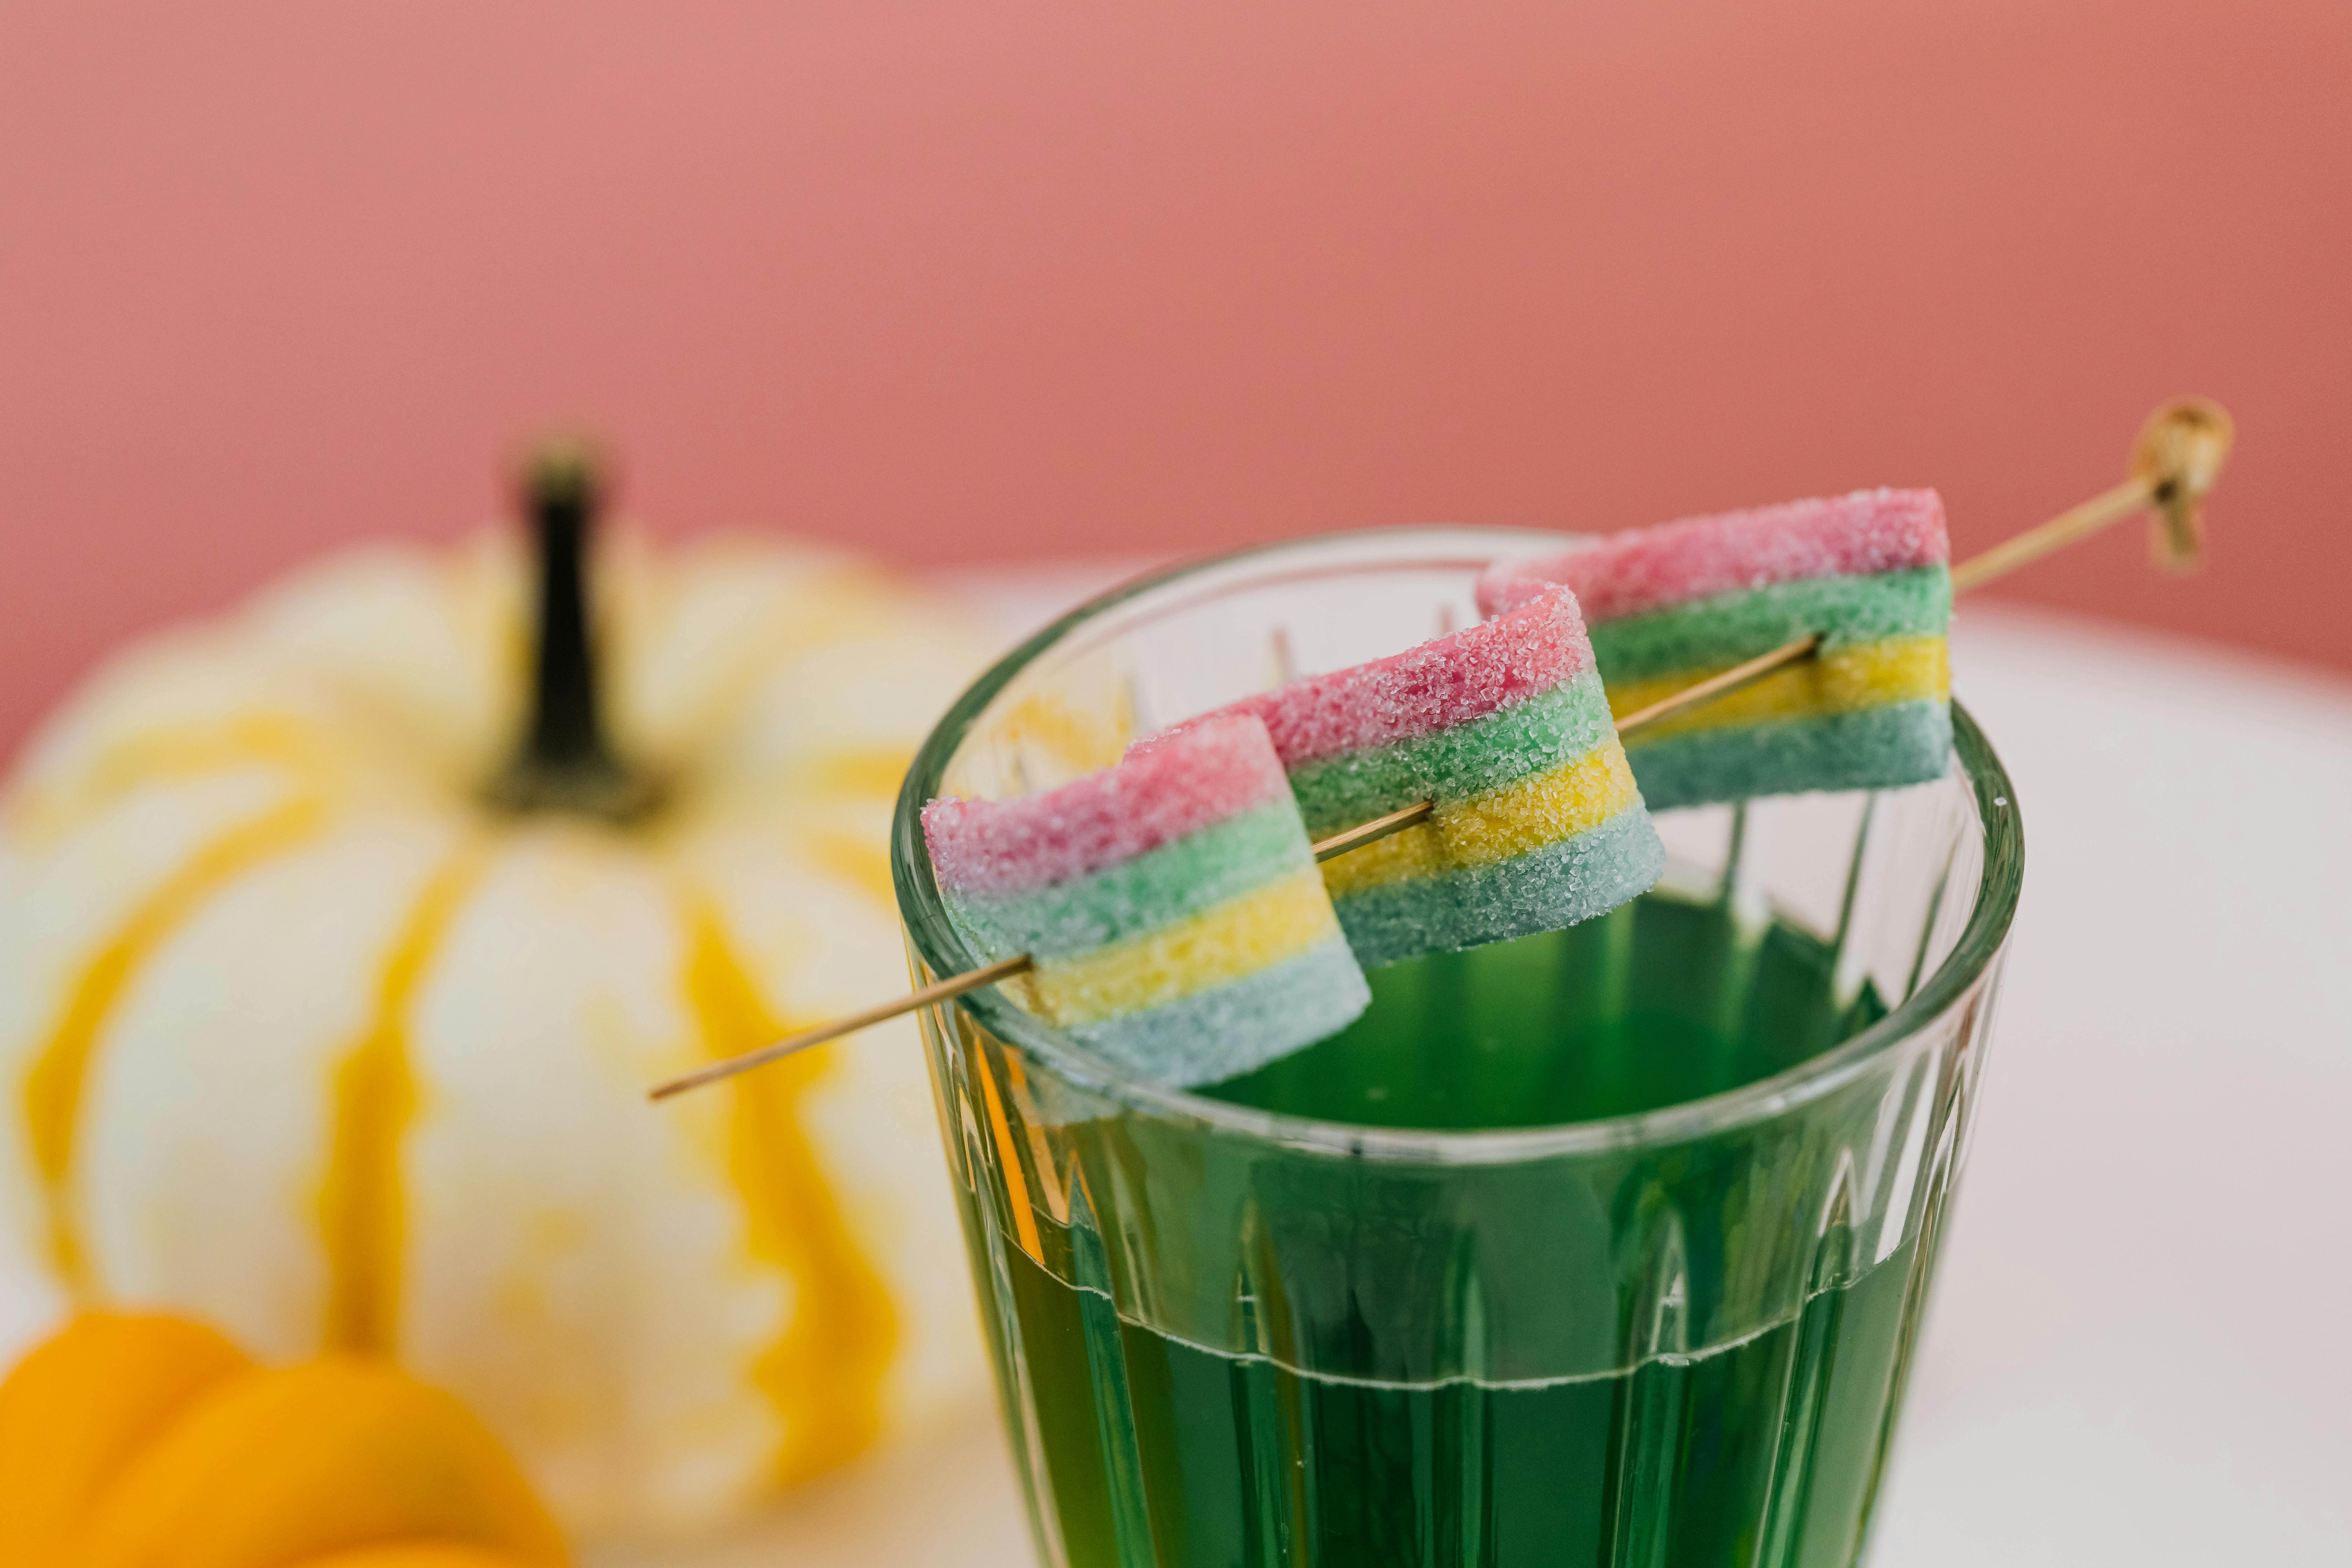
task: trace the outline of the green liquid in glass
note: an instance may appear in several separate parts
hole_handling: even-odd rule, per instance
[[[1832,998],[1834,951],[1820,938],[1782,920],[1743,933],[1725,905],[1652,893],[1599,920],[1559,931],[1368,972],[1374,1005],[1346,1031],[1255,1072],[1204,1091],[1213,1098],[1285,1113],[1377,1126],[1454,1130],[1546,1126],[1646,1111],[1737,1089],[1797,1064],[1875,1022],[1888,1011],[1871,987],[1842,1008]]]
[[[1064,1282],[1008,1242],[996,1309],[1024,1365],[1046,1523],[1075,1568],[1405,1567],[1843,1568],[1857,1557],[1923,1290],[1912,1241],[1809,1292],[1801,1313],[1733,1342],[1646,1358],[1631,1370],[1548,1382],[1394,1381],[1292,1371],[1265,1357],[1205,1350],[1121,1320],[1106,1291]],[[1210,1094],[1266,1110],[1380,1126],[1461,1129],[1548,1125],[1654,1109],[1729,1090],[1816,1055],[1885,1014],[1874,991],[1836,1003],[1831,945],[1784,921],[1743,931],[1724,905],[1655,894],[1581,928],[1373,972],[1374,1007],[1344,1034]],[[1066,1232],[1075,1279],[1099,1279],[1100,1240],[1078,1226]]]

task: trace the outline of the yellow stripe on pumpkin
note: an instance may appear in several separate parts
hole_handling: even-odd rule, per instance
[[[1886,639],[1843,649],[1794,664],[1750,685],[1638,731],[1635,746],[1694,731],[1773,720],[1832,715],[1908,700],[1949,696],[1949,671],[1946,638],[1933,636]],[[1610,686],[1606,692],[1613,713],[1622,716],[1705,679],[1725,667],[1686,670]]]
[[[1003,1058],[1011,1098],[1023,1113],[1024,1132],[1047,1208],[1058,1225],[1069,1224],[1070,1195],[1060,1176],[1051,1144],[1045,1132],[1043,1116],[1027,1084],[1025,1072],[1017,1051],[1006,1050]],[[1074,1179],[1083,1182],[1083,1173],[1073,1167]]]
[[[278,767],[321,788],[334,768],[330,749],[309,721],[283,713],[254,712],[197,726],[138,733],[109,744],[68,779],[30,789],[9,804],[9,826],[33,838],[52,840],[108,809],[131,790],[247,767]]]
[[[1323,865],[1325,880],[1334,899],[1410,879],[1424,878],[1501,861],[1591,830],[1622,812],[1635,799],[1635,785],[1622,748],[1613,740],[1573,762],[1463,801],[1437,806],[1430,820],[1338,857]]]
[[[323,801],[304,795],[286,802],[211,841],[156,888],[93,958],[70,993],[65,1010],[25,1077],[23,1093],[27,1139],[42,1182],[50,1253],[66,1281],[79,1289],[84,1282],[86,1258],[70,1213],[69,1188],[85,1088],[98,1036],[133,974],[156,948],[216,889],[267,858],[283,851],[315,832],[327,818]]]
[[[1113,693],[1107,710],[1091,710],[1065,695],[1048,689],[1028,697],[993,725],[999,743],[1019,750],[1041,749],[1056,760],[1070,777],[1116,764],[1137,730],[1131,697],[1123,683]]]
[[[808,835],[803,843],[811,859],[828,875],[860,889],[886,909],[895,905],[895,887],[887,847],[873,837],[835,830],[824,830]]]
[[[487,842],[478,839],[461,847],[436,874],[410,914],[383,971],[369,1027],[336,1070],[334,1127],[328,1173],[320,1195],[320,1215],[329,1274],[329,1296],[323,1342],[331,1350],[395,1353],[406,1215],[401,1168],[402,1141],[415,1109],[407,1027],[409,1005],[465,897],[476,886],[488,858]]]
[[[1007,1205],[1014,1223],[1017,1244],[1041,1268],[1045,1264],[1039,1230],[1032,1209],[1024,1174],[1000,1095],[983,1051],[975,1054],[984,1108],[1007,1192]],[[1008,1052],[1005,1058],[1009,1066],[1012,1059]]]
[[[1080,1026],[1178,1001],[1297,956],[1339,932],[1318,873],[1310,868],[1265,885],[1177,923],[1070,960],[1055,960],[1015,982],[1031,1010],[1055,1025]]]
[[[751,1369],[752,1379],[778,1411],[785,1431],[776,1469],[781,1481],[793,1482],[841,1464],[869,1447],[880,1432],[880,1387],[898,1341],[897,1314],[886,1285],[853,1236],[801,1118],[803,1099],[832,1064],[827,1051],[803,1052],[733,1080],[729,1168],[744,1206],[752,1256],[780,1267],[792,1282],[790,1321],[777,1342]],[[781,1038],[798,1025],[769,1015],[754,984],[732,951],[715,909],[699,900],[690,912],[686,991],[706,1049],[714,1058],[734,1055]]]
[[[914,754],[903,747],[872,747],[839,750],[827,753],[808,769],[812,787],[822,792],[896,797]]]

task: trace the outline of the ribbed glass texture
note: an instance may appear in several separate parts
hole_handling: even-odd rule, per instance
[[[1948,779],[1877,795],[1817,795],[1662,816],[1674,866],[1661,891],[1585,928],[1377,973],[1375,1009],[1349,1034],[1214,1096],[1171,1090],[1120,1074],[988,991],[924,1018],[941,1124],[1041,1563],[1071,1568],[1599,1564],[1618,1568],[1840,1568],[1859,1560],[1967,1137],[1994,986],[2022,868],[2019,814],[1998,761],[1964,712]],[[1431,528],[1337,536],[1233,556],[1112,593],[1045,631],[988,674],[942,722],[912,771],[896,826],[895,868],[918,973],[925,979],[976,966],[941,912],[913,818],[926,798],[1038,789],[1110,760],[1123,740],[1304,671],[1354,664],[1472,620],[1471,581],[1492,558],[1542,547],[1546,535]]]

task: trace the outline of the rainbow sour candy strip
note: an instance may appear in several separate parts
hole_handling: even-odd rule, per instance
[[[936,800],[924,808],[921,823],[948,913],[976,950],[991,961],[1031,953],[1034,969],[1001,984],[1016,1003],[1128,1068],[1181,1087],[1210,1083],[1247,1071],[1339,1030],[1369,1005],[1369,990],[1336,919],[1283,771],[1262,722],[1238,715],[1214,717],[1134,744],[1118,764],[1045,794],[997,801]]]
[[[1424,800],[1435,802],[1430,820],[1328,861],[1324,877],[1356,957],[1368,967],[1559,928],[1606,911],[1649,889],[1663,868],[1663,850],[1619,745],[1574,597],[1556,590],[1540,594],[1497,618],[1379,661],[1296,681],[1220,711],[1253,713],[1265,721],[1311,837],[1320,838]]]
[[[1654,809],[1808,790],[1894,787],[1941,776],[1951,749],[1946,637],[1952,598],[1942,502],[1934,491],[1881,489],[1706,517],[1618,533],[1549,556],[1494,568],[1478,585],[1481,608],[1496,614],[1561,583],[1575,592],[1591,623],[1591,644],[1613,713],[1623,715],[1745,660],[1813,633],[1823,637],[1818,656],[1629,736],[1627,745],[1644,797]]]

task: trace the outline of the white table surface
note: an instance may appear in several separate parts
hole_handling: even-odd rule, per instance
[[[2025,817],[2027,877],[1980,1114],[1875,1541],[1881,1567],[2313,1563],[2352,1562],[2342,1507],[2352,1466],[2352,687],[2214,651],[2050,619],[1966,608],[1955,636],[1956,685],[2011,769]]]
[[[1971,605],[1955,628],[1957,687],[2012,770],[2025,817],[2028,873],[1984,1099],[1872,1554],[1878,1568],[2317,1564],[2352,1553],[2340,1502],[2352,1469],[2352,1230],[2344,1204],[2352,1172],[2352,685],[2199,647]],[[928,1447],[895,1452],[813,1489],[757,1527],[686,1552],[598,1552],[590,1568],[792,1563],[796,1568],[1031,1568],[1025,1528],[992,1416]],[[965,581],[1013,632],[1024,630],[1101,574]]]

